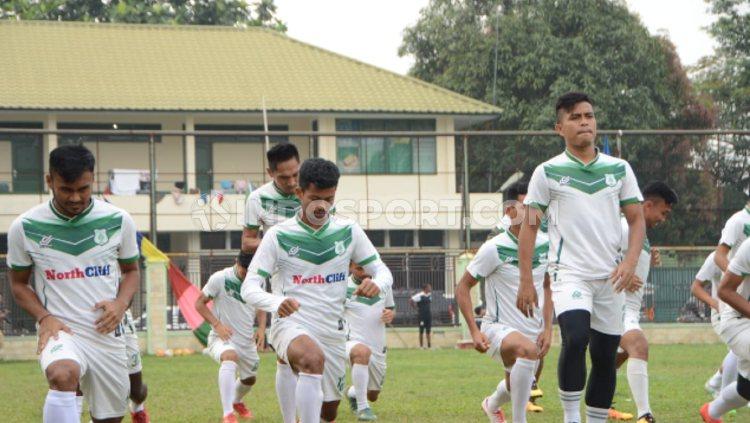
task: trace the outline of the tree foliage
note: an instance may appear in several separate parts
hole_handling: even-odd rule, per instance
[[[286,26],[276,16],[276,7],[273,0],[262,0],[253,4],[243,0],[10,0],[2,2],[0,9],[0,19],[45,20],[114,22],[133,23],[168,24],[234,25],[239,26],[265,26],[282,31],[286,31]]]
[[[418,22],[406,30],[400,54],[414,55],[415,63],[410,72],[414,76],[498,106],[503,110],[501,116],[486,128],[536,130],[553,128],[555,122],[554,103],[558,96],[569,91],[585,91],[594,98],[599,129],[704,128],[713,126],[712,109],[696,96],[672,44],[664,37],[650,35],[638,17],[629,12],[623,1],[602,0],[432,0],[422,12]],[[642,185],[652,180],[664,180],[676,187],[683,199],[670,224],[654,234],[654,242],[664,244],[689,243],[715,243],[716,221],[710,174],[691,165],[696,154],[705,150],[706,140],[680,137],[627,137],[622,140],[622,157],[631,162]],[[520,170],[529,177],[534,167],[562,150],[564,144],[559,138],[527,137],[496,139],[485,137],[471,140],[469,157],[471,191],[496,191],[511,174]],[[460,179],[461,156],[458,150],[458,175]]]

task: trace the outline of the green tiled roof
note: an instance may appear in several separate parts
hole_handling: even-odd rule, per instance
[[[399,75],[292,39],[285,35],[268,29],[200,26],[142,25],[33,21],[0,21],[0,44],[3,50],[0,65],[0,109],[93,110],[260,111],[263,95],[268,111],[307,111],[429,113],[473,115],[497,115],[501,110],[487,104],[412,78]]]

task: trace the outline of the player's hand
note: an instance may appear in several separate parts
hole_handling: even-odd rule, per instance
[[[278,316],[282,318],[287,317],[295,312],[300,308],[300,304],[295,299],[291,298],[286,298],[280,305],[277,311]]]
[[[472,334],[472,338],[475,350],[481,353],[485,353],[489,349],[490,345],[489,341],[486,335],[480,331],[476,331],[476,332]]]
[[[643,281],[636,275],[632,276],[630,285],[626,288],[627,292],[635,292],[639,290],[643,285]]]
[[[651,247],[650,254],[651,252],[651,266],[654,267],[661,266],[662,263],[659,249],[655,247]]]
[[[371,278],[368,277],[363,279],[353,293],[354,296],[360,296],[368,298],[371,298],[376,296],[380,293],[380,289],[377,284],[374,283]]]
[[[386,324],[390,324],[393,320],[395,316],[395,313],[393,309],[389,309],[388,308],[384,309],[382,314],[381,317],[381,321]]]
[[[66,325],[52,315],[48,315],[47,317],[43,317],[38,329],[38,343],[37,354],[40,354],[46,346],[50,338],[58,339],[58,334],[61,330],[69,334],[73,334],[72,330]]]
[[[617,266],[610,276],[610,280],[611,279],[614,286],[615,292],[619,293],[631,286],[632,281],[631,281],[634,276],[635,269],[635,265],[631,264],[626,261],[623,261]]]
[[[260,330],[260,327],[255,333],[255,342],[257,349],[262,351],[265,347],[265,330]]]
[[[552,329],[550,328],[544,330],[537,340],[537,346],[539,350],[539,359],[543,358],[549,351],[551,346],[552,338]]]
[[[104,334],[112,333],[122,321],[124,314],[127,309],[127,304],[117,300],[112,301],[101,301],[95,304],[94,310],[102,310],[102,313],[95,323],[97,332]]]
[[[213,331],[219,336],[221,340],[227,342],[232,338],[233,332],[231,328],[227,326],[220,322],[216,323],[218,324],[212,326]]]
[[[524,281],[522,278],[517,295],[517,308],[527,317],[533,317],[534,309],[538,307],[538,302],[537,293],[533,283],[533,281]]]

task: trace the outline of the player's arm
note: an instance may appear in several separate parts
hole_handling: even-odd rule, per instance
[[[465,320],[473,340],[474,347],[478,352],[483,353],[489,349],[489,341],[484,333],[481,332],[475,321],[474,317],[473,306],[470,292],[473,287],[477,285],[478,281],[469,271],[465,271],[456,289],[455,296],[461,313]]]
[[[542,333],[538,339],[537,343],[540,353],[540,358],[543,358],[549,350],[551,345],[553,328],[552,328],[554,309],[552,297],[551,284],[551,279],[548,273],[545,273],[543,285],[544,295],[543,317],[544,323],[544,328]]]
[[[374,246],[359,225],[355,224],[352,227],[353,246],[352,258],[358,265],[362,266],[366,273],[372,277],[363,279],[355,290],[353,295],[371,298],[377,295],[381,292],[392,287],[393,281],[392,273],[379,256]]]
[[[254,254],[257,250],[260,244],[261,240],[259,232],[260,224],[260,214],[261,208],[256,197],[251,194],[246,201],[245,208],[244,223],[241,240],[241,249],[239,259],[241,266],[248,268]]]
[[[102,314],[96,321],[96,329],[99,333],[106,334],[114,331],[121,322],[136,292],[138,291],[140,283],[140,274],[139,265],[137,261],[131,262],[120,262],[121,279],[117,296],[114,301],[101,301],[95,305],[95,309],[102,310]]]
[[[695,279],[691,286],[691,291],[692,295],[696,297],[700,301],[717,311],[719,310],[718,301],[709,294],[704,287],[705,287],[705,282]]]
[[[538,306],[538,299],[533,279],[532,268],[533,256],[536,243],[537,233],[541,224],[543,216],[550,203],[551,197],[543,165],[538,165],[533,173],[528,188],[528,193],[524,201],[526,212],[522,222],[519,237],[519,247],[518,252],[520,279],[516,306],[527,317],[533,316],[533,309]]]
[[[396,314],[395,309],[395,302],[393,297],[392,288],[388,288],[386,291],[385,302],[385,306],[382,317],[381,316],[381,321],[386,324],[390,324],[394,319]]]
[[[715,251],[714,258],[716,265],[720,268],[722,272],[726,272],[729,265],[729,253],[732,248],[739,247],[738,242],[738,234],[743,232],[743,226],[739,220],[732,215],[727,221],[723,229],[722,230],[720,239]]]
[[[744,276],[733,273],[731,269],[728,269],[723,276],[719,286],[718,293],[719,298],[745,317],[750,319],[750,301],[742,297],[737,291],[737,289],[744,279]]]
[[[267,235],[263,238],[257,251],[254,256],[242,285],[241,291],[241,295],[244,301],[255,308],[269,312],[276,313],[281,317],[287,317],[299,309],[300,305],[296,300],[276,295],[265,291],[265,280],[271,276],[271,271],[276,268],[277,260],[277,247],[275,241],[275,233],[272,228]]]
[[[228,326],[223,324],[212,312],[207,305],[212,299],[212,297],[205,294],[203,291],[196,301],[195,304],[196,311],[210,324],[214,332],[224,341],[229,341],[233,333],[232,329]],[[207,287],[212,283],[210,280]]]
[[[264,348],[265,344],[265,334],[267,322],[267,312],[263,310],[256,310],[256,320],[258,324],[257,330],[255,332],[255,337],[256,347],[260,349]]]
[[[719,268],[720,268],[722,272],[726,272],[729,262],[728,256],[731,248],[728,244],[720,243],[716,248],[714,256],[714,261]]]
[[[645,223],[642,206],[639,201],[634,203],[626,204],[621,207],[623,213],[628,224],[628,247],[626,255],[623,261],[616,267],[611,276],[617,293],[624,290],[635,291],[641,287],[638,283],[639,279],[634,279],[635,269],[638,261],[645,236]]]

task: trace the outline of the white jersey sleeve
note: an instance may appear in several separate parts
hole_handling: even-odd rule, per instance
[[[353,246],[351,260],[363,267],[366,272],[371,275],[373,282],[379,287],[381,291],[386,287],[392,286],[393,282],[393,278],[391,273],[387,266],[381,260],[375,248],[361,227],[356,223],[352,225],[352,240]]]
[[[735,246],[740,238],[740,235],[743,231],[743,222],[739,219],[737,213],[727,220],[726,224],[722,230],[721,237],[719,243],[726,245],[731,248],[735,247]]]
[[[727,271],[737,275],[745,277],[750,276],[750,242],[743,242],[740,246],[737,252],[734,257],[730,262],[727,268]]]
[[[261,206],[259,197],[255,195],[250,194],[247,198],[245,205],[244,218],[244,224],[246,228],[251,229],[256,229],[260,228],[262,221],[261,216],[261,212],[262,208]]]
[[[207,297],[213,299],[217,297],[221,291],[223,283],[223,277],[222,273],[219,272],[212,274],[208,281],[202,289],[202,293]]]
[[[493,241],[486,241],[480,248],[475,256],[465,270],[470,273],[474,279],[486,278],[489,275],[494,272],[497,267],[501,264],[499,256],[497,252],[497,248]]]
[[[625,161],[625,174],[619,196],[620,204],[621,207],[629,204],[640,203],[644,201],[635,175],[629,163]]]
[[[411,299],[414,303],[417,303],[421,301],[423,296],[422,297],[422,292],[418,292],[418,293],[412,296]]]
[[[8,250],[6,261],[9,268],[15,270],[25,270],[31,268],[34,263],[25,246],[25,235],[23,229],[23,224],[21,218],[16,218],[10,226],[7,236]]]
[[[262,239],[260,244],[251,262],[241,289],[241,295],[243,300],[254,307],[269,312],[276,312],[281,304],[285,299],[285,297],[268,293],[264,290],[265,280],[271,276],[271,272],[276,268],[278,248],[277,245],[275,228],[271,228]]]
[[[715,264],[714,259],[714,253],[711,253],[706,259],[697,273],[695,279],[701,282],[712,282],[717,276],[721,277],[721,272],[717,265]]]
[[[122,239],[119,248],[118,259],[120,263],[131,263],[135,262],[139,259],[140,255],[137,240],[137,232],[135,224],[131,216],[127,212],[122,212],[122,224],[121,228],[122,232]]]
[[[385,290],[385,299],[384,297],[385,304],[385,308],[395,308],[395,302],[393,294],[393,291],[391,287],[387,287]]]
[[[528,187],[528,192],[524,200],[524,204],[534,207],[543,211],[547,209],[551,200],[550,195],[550,191],[543,165],[538,165],[535,169],[530,180]]]

